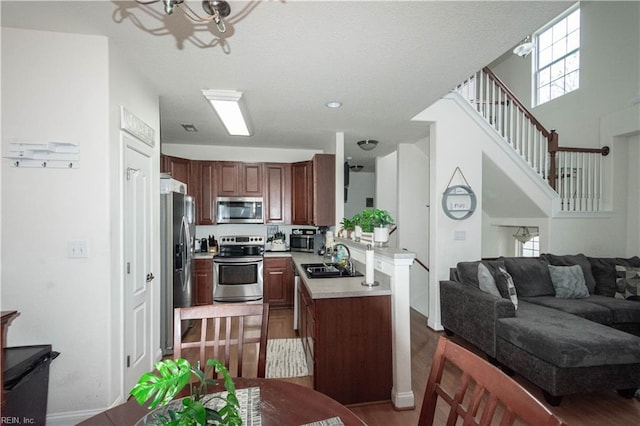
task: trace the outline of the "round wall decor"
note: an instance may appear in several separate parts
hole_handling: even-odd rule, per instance
[[[469,218],[475,211],[477,204],[477,200],[476,195],[470,187],[466,185],[453,185],[455,186],[450,186],[444,191],[442,201],[442,207],[445,214],[450,218],[456,220],[463,220]]]

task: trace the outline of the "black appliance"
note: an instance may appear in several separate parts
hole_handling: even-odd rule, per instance
[[[214,258],[214,302],[243,302],[263,300],[263,260],[265,244],[265,236],[222,236],[218,241],[218,253]]]

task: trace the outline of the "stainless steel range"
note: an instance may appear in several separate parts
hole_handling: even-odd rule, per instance
[[[221,302],[243,302],[261,300],[263,296],[263,260],[265,240],[263,236],[224,236],[219,238],[219,248],[218,253],[214,260],[214,301]]]

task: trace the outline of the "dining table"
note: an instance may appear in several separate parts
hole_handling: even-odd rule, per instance
[[[236,390],[259,387],[260,401],[260,414],[261,420],[258,424],[262,426],[297,426],[311,424],[315,426],[358,425],[366,425],[363,421],[345,406],[324,394],[307,387],[278,379],[266,378],[233,378]],[[132,397],[125,402],[89,418],[78,424],[84,426],[121,426],[134,425],[149,413],[149,409],[145,405],[141,405]],[[208,392],[212,393],[224,391],[223,381],[219,379],[219,383],[208,388]]]

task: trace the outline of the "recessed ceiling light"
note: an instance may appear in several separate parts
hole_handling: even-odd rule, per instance
[[[342,106],[342,102],[338,101],[330,101],[326,103],[326,106],[333,109],[338,108]]]
[[[185,124],[181,124],[185,131],[190,132],[198,132],[198,130],[193,124],[189,124],[183,123]]]

